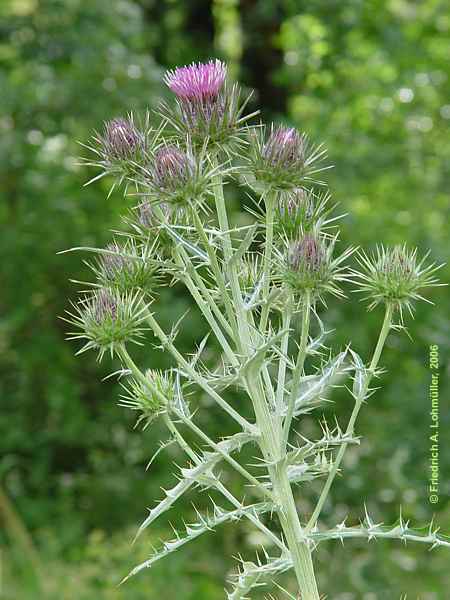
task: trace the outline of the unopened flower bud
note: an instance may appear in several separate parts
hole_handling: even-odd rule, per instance
[[[114,281],[119,273],[127,269],[133,268],[133,260],[125,257],[121,255],[121,248],[114,242],[105,247],[108,253],[103,255],[102,260],[103,272],[107,280]]]
[[[172,401],[174,394],[174,382],[172,373],[148,369],[145,373],[145,378],[149,384],[132,379],[130,384],[124,387],[127,393],[121,397],[120,405],[140,413],[138,422],[143,421],[144,427],[160,414],[166,411],[168,406]]]
[[[128,342],[136,342],[143,332],[142,322],[144,321],[147,307],[144,303],[140,294],[122,294],[101,288],[75,305],[76,313],[71,315],[71,323],[81,330],[81,332],[72,334],[69,338],[74,339],[83,338],[87,340],[80,352],[90,349],[94,349],[98,351],[101,359],[107,350],[112,354],[122,345]]]
[[[124,160],[132,157],[142,145],[142,136],[135,126],[131,119],[120,118],[116,118],[105,123],[104,130],[104,134],[102,140],[106,157],[113,161],[116,160]]]
[[[190,161],[187,154],[174,145],[168,145],[161,148],[156,152],[154,162],[154,178],[155,184],[163,190],[174,191],[185,185],[192,172]]]
[[[307,233],[298,239],[290,243],[285,260],[285,266],[281,266],[282,278],[294,293],[303,296],[306,292],[314,299],[321,299],[325,293],[330,293],[336,296],[343,296],[337,283],[348,280],[349,275],[346,269],[342,264],[353,251],[350,247],[339,256],[333,259],[333,251],[336,238],[332,238],[327,241],[324,237],[314,233]]]
[[[138,245],[130,242],[120,247],[115,241],[107,246],[107,252],[102,255],[98,268],[94,268],[100,282],[103,286],[123,292],[133,291],[139,289],[145,292],[152,292],[159,282],[158,269],[158,257],[155,251],[154,244],[150,247],[146,244]]]
[[[306,135],[293,128],[281,126],[272,127],[267,137],[262,127],[253,131],[250,139],[251,145],[251,152],[249,157],[250,169],[250,175],[254,177],[258,186],[280,191],[290,191],[301,188],[311,183],[313,175],[321,170],[314,164],[324,156],[325,151],[311,148]]]
[[[300,188],[287,192],[280,192],[277,209],[275,215],[275,231],[281,235],[286,235],[290,238],[298,237],[302,232],[308,230],[314,221],[315,210],[313,193]]]
[[[318,240],[314,235],[306,234],[303,238],[298,241],[292,243],[289,250],[288,259],[288,264],[291,269],[299,273],[310,273],[312,274],[318,272],[322,266],[325,259],[325,253],[323,248]]]
[[[262,150],[262,158],[266,161],[269,166],[284,169],[288,169],[303,163],[304,159],[304,140],[295,128],[278,127],[273,129],[269,137]]]
[[[106,321],[115,321],[117,317],[117,301],[109,291],[105,289],[101,289],[98,293],[94,295],[91,306],[93,318],[98,325],[100,325]]]
[[[404,246],[395,246],[391,248],[379,247],[375,255],[369,256],[363,253],[359,254],[359,261],[364,270],[356,275],[360,278],[359,290],[366,293],[371,302],[368,308],[372,308],[381,302],[390,303],[401,311],[404,305],[412,314],[412,302],[423,298],[419,293],[420,288],[433,287],[439,285],[438,280],[433,275],[440,267],[433,264],[424,267],[425,258],[418,262],[416,250],[409,250]]]

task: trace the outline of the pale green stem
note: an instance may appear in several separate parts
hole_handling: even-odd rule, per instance
[[[271,500],[273,499],[272,493],[265,487],[239,463],[228,454],[205,433],[192,421],[177,411],[175,414],[181,419],[181,421],[195,433],[216,452],[220,454],[223,458],[228,463],[245,478],[249,481],[256,490],[264,496]]]
[[[288,441],[292,419],[294,414],[296,400],[298,396],[301,378],[303,370],[306,354],[309,331],[310,319],[310,311],[311,305],[310,292],[307,290],[303,299],[302,308],[302,321],[300,342],[297,359],[293,374],[291,389],[288,402],[287,412],[283,427],[283,449]]]
[[[178,363],[192,380],[196,383],[227,413],[246,431],[253,434],[257,433],[254,426],[243,417],[218,394],[208,383],[205,378],[192,367],[176,348],[162,329],[152,314],[149,312],[147,318],[149,324],[154,333],[160,340],[162,344],[172,355]]]
[[[274,473],[274,468],[269,468],[274,492],[277,496],[279,503],[279,508],[278,512],[294,563],[294,567],[302,594],[302,600],[319,600],[310,550],[306,542],[301,542],[302,530],[285,468],[279,473]],[[281,433],[269,409],[260,377],[255,380],[247,379],[247,388],[255,410],[256,421],[261,431],[261,446],[265,459],[270,462],[279,458]],[[243,309],[241,292],[234,265],[230,262],[232,255],[231,241],[228,234],[229,228],[223,196],[222,183],[220,179],[215,188],[215,197],[220,228],[224,234],[222,239],[226,265],[229,265],[230,280],[233,298],[238,317],[240,332],[243,337],[243,347],[246,354],[251,348],[251,336],[247,318]]]
[[[212,448],[218,453],[237,471],[245,478],[261,493],[272,500],[272,493],[266,488],[252,475],[228,454],[221,449],[221,447],[212,440],[193,422],[178,411],[174,411],[178,418]],[[136,378],[140,380],[142,384],[160,398],[161,402],[167,405],[167,400],[158,389],[141,371],[134,362],[124,346],[119,349],[119,354],[127,366]]]
[[[210,261],[213,273],[216,278],[219,289],[220,290],[230,324],[236,337],[238,337],[237,324],[236,317],[228,289],[226,288],[226,284],[214,249],[209,240],[204,229],[203,224],[194,208],[191,212],[193,217],[195,226],[198,234],[204,245]]]
[[[164,415],[164,421],[167,427],[185,453],[189,456],[194,463],[198,465],[200,462],[200,460],[194,451],[189,445],[184,438],[175,425],[167,412]]]
[[[164,415],[164,421],[169,431],[175,438],[182,449],[196,465],[201,464],[201,460],[187,442],[171,419],[167,411]],[[284,553],[288,550],[281,540],[254,515],[250,513],[243,513],[247,518],[276,544]],[[127,365],[136,377],[140,379],[142,383],[150,387],[150,383],[132,360],[125,348],[121,355]],[[236,508],[241,508],[242,504],[234,496],[218,479],[215,486]],[[153,393],[159,393],[156,388],[152,388]]]
[[[196,286],[191,276],[193,271],[196,271],[192,267],[191,263],[186,264],[186,257],[182,258],[180,252],[175,249],[175,255],[179,265],[186,270],[183,276],[185,284],[203,315],[210,326],[230,362],[235,366],[239,364],[239,362],[223,333],[219,325],[211,311],[209,304],[203,299]],[[199,283],[200,278],[197,278],[197,283]]]
[[[291,487],[284,463],[274,470],[271,477],[277,499],[280,505],[278,513],[282,527],[290,552],[299,587],[300,597],[303,600],[319,600],[319,594],[317,586],[311,552],[307,539],[304,535],[300,522]]]
[[[235,333],[233,328],[227,320],[211,294],[210,290],[206,286],[205,281],[193,264],[188,254],[182,249],[183,260],[187,266],[189,273],[194,283],[198,285],[200,291],[215,317],[229,337],[234,340],[234,335]]]
[[[356,401],[344,436],[348,437],[353,435],[356,420],[369,388],[370,382],[375,372],[386,340],[392,324],[393,308],[392,304],[387,304],[383,323],[369,368],[369,372],[365,379],[363,388]],[[307,532],[311,531],[315,525],[319,517],[324,504],[328,496],[330,489],[338,471],[348,445],[348,443],[344,443],[340,447],[334,462],[332,469],[329,474],[316,506],[310,518],[306,527]]]
[[[244,513],[247,518],[257,527],[265,534],[266,534],[271,541],[281,549],[283,553],[287,553],[288,550],[283,542],[268,528],[254,515],[250,513]],[[237,508],[242,508],[242,505],[239,501],[222,483],[218,481],[215,487]]]
[[[278,369],[277,384],[276,399],[277,413],[281,415],[283,412],[283,407],[285,388],[285,382],[287,363],[287,357],[289,338],[289,332],[292,315],[292,298],[288,297],[287,304],[282,314],[282,329],[286,332],[282,338],[281,347],[281,355],[279,359]]]
[[[192,460],[197,465],[201,464],[201,460],[195,453],[186,441],[176,426],[172,421],[167,413],[164,415],[166,424],[169,430],[174,436],[184,451]],[[281,540],[254,515],[251,513],[244,512],[244,516],[258,528],[276,545],[281,549],[283,553],[287,553],[287,548]],[[215,485],[216,489],[238,509],[242,508],[242,503],[217,479]]]
[[[269,191],[266,197],[265,203],[266,209],[266,226],[265,243],[263,265],[263,295],[264,303],[262,308],[260,324],[260,330],[264,332],[266,328],[270,310],[269,298],[270,288],[270,271],[271,257],[273,245],[274,210],[276,196],[275,192]]]
[[[217,215],[222,235],[221,239],[225,263],[225,267],[228,272],[231,287],[231,291],[237,315],[238,331],[238,337],[237,341],[241,347],[244,353],[248,353],[251,339],[249,327],[245,313],[239,281],[235,266],[232,260],[233,252],[230,234],[229,233],[229,223],[224,198],[222,176],[219,174],[214,176],[214,193]]]

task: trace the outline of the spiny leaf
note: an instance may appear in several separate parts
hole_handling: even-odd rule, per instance
[[[295,403],[294,415],[297,416],[303,413],[308,412],[320,404],[323,400],[323,395],[332,384],[337,375],[341,375],[350,369],[350,367],[343,367],[344,361],[347,355],[347,351],[343,351],[331,360],[324,366],[319,374],[311,376],[303,377],[300,384],[300,394]]]
[[[257,222],[250,227],[248,229],[244,239],[237,250],[233,255],[229,263],[229,267],[231,267],[239,262],[245,254],[252,242],[258,225]]]
[[[264,585],[264,580],[289,570],[293,564],[290,556],[284,556],[277,558],[268,558],[267,562],[257,564],[250,562],[243,562],[241,571],[233,577],[237,580],[233,584],[233,589],[227,593],[227,600],[243,600],[248,597],[246,595],[252,588]]]
[[[368,371],[365,367],[363,362],[361,358],[357,353],[350,349],[351,354],[353,359],[354,372],[353,385],[353,390],[352,392],[355,399],[362,400],[366,390],[366,382],[369,375]]]
[[[232,511],[228,511],[214,504],[212,515],[201,515],[197,510],[198,521],[185,525],[185,531],[181,534],[176,533],[175,538],[164,543],[161,549],[155,552],[150,558],[134,568],[123,580],[122,583],[146,568],[151,567],[154,563],[181,548],[181,547],[205,533],[213,530],[219,525],[226,522],[239,520],[246,514],[252,514],[255,516],[274,509],[271,503],[262,502],[251,505],[242,507]]]
[[[254,351],[251,357],[243,365],[241,369],[241,375],[244,377],[249,376],[253,378],[256,378],[261,368],[268,350],[276,345],[276,344],[288,330],[282,329],[275,335],[270,336],[258,347]]]
[[[382,523],[374,524],[366,513],[366,519],[360,526],[352,527],[347,527],[344,522],[332,529],[321,531],[314,531],[307,535],[315,542],[337,539],[341,541],[348,538],[365,538],[369,541],[376,539],[397,539],[404,542],[411,541],[427,544],[433,549],[440,546],[450,548],[450,536],[438,535],[439,528],[433,528],[433,523],[426,527],[426,533],[410,528],[408,523],[405,523],[401,516],[398,524],[390,527],[382,525]]]
[[[171,508],[175,501],[179,498],[196,483],[202,482],[202,478],[212,475],[212,468],[224,457],[218,452],[204,452],[200,460],[200,463],[194,467],[181,469],[182,478],[174,487],[164,492],[165,496],[154,508],[150,510],[149,514],[139,528],[135,537],[135,541],[146,528],[162,514]],[[218,443],[218,445],[224,452],[229,453],[239,449],[245,444],[255,439],[252,435],[245,433],[238,433]]]

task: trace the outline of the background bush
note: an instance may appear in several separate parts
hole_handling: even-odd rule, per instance
[[[96,599],[153,598],[162,593],[182,600],[223,598],[223,580],[232,554],[249,555],[260,541],[244,522],[197,543],[117,590],[119,578],[149,552],[149,543],[170,535],[169,525],[161,521],[137,547],[129,548],[134,528],[167,482],[169,463],[182,459],[167,450],[146,473],[145,467],[163,433],[156,427],[144,433],[134,430],[132,416],[115,405],[120,390],[115,380],[100,381],[115,368],[107,361],[98,366],[91,355],[74,358],[78,345],[64,341],[67,327],[60,319],[76,292],[69,279],[85,280],[88,274],[80,254],[56,254],[71,246],[105,244],[118,224],[124,201],[119,193],[106,200],[109,182],[102,180],[86,189],[81,185],[94,174],[79,166],[77,157],[84,152],[78,145],[107,118],[153,106],[166,94],[160,79],[166,68],[216,55],[230,62],[233,73],[247,88],[254,88],[263,119],[287,121],[309,132],[313,140],[326,142],[334,169],[326,175],[334,196],[347,216],[343,224],[343,240],[371,248],[381,240],[430,248],[434,259],[444,261],[448,254],[450,120],[448,55],[450,20],[445,4],[434,0],[309,1],[229,0],[174,2],[170,0],[4,0],[0,7],[0,220],[2,234],[0,238],[0,391],[2,402],[0,421],[0,508],[4,598],[23,600],[39,598]],[[345,483],[337,482],[323,518],[333,524],[348,514],[351,522],[363,517],[363,502],[374,516],[390,524],[398,517],[400,503],[405,516],[422,525],[433,517],[449,532],[449,455],[442,444],[440,461],[442,486],[440,505],[430,506],[427,496],[428,426],[428,344],[439,343],[444,383],[449,354],[449,289],[441,288],[433,292],[434,308],[422,303],[409,330],[413,343],[404,335],[392,337],[382,362],[390,372],[362,415],[357,431],[365,437],[361,447],[347,453]],[[407,593],[425,600],[444,599],[450,580],[444,549],[430,555],[426,549],[348,542],[343,550],[331,545],[320,547],[318,575],[322,590],[335,600],[398,598]],[[373,344],[381,314],[367,315],[354,297],[349,304],[331,304],[325,319],[335,329],[334,342],[343,345],[350,339],[361,354],[367,357]],[[165,291],[162,320],[166,325],[192,305],[188,297],[173,289]],[[186,352],[201,335],[203,323],[193,310],[179,341]],[[441,437],[445,435],[449,419],[444,384],[441,391]],[[343,420],[349,414],[348,396],[336,393],[336,410]],[[224,427],[206,409],[200,416],[217,435]],[[161,366],[160,353],[145,354],[148,365]],[[228,199],[237,212],[241,207],[235,189]],[[448,266],[441,277],[448,280]]]

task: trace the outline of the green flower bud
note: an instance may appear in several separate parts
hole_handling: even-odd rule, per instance
[[[79,328],[81,332],[71,333],[69,339],[86,339],[87,341],[79,353],[92,349],[98,350],[100,360],[108,350],[112,356],[120,346],[128,342],[137,343],[144,331],[143,324],[146,315],[147,307],[139,294],[121,294],[101,288],[84,298],[75,306],[75,314],[69,313],[70,318],[69,322]]]
[[[337,258],[333,258],[333,252],[336,238],[327,241],[325,237],[312,233],[307,233],[298,239],[290,243],[282,270],[282,278],[295,294],[302,296],[307,292],[314,298],[322,298],[323,294],[328,292],[338,296],[343,295],[337,284],[348,279],[348,275],[342,265],[343,261],[354,251],[350,248]]]
[[[154,245],[150,246],[145,244],[138,246],[131,242],[129,242],[121,246],[114,241],[106,247],[106,253],[102,254],[99,264],[94,269],[102,286],[118,290],[120,292],[125,292],[139,289],[148,293],[152,292],[159,284],[159,277],[158,272],[160,263],[159,258],[156,254]]]
[[[172,373],[161,371],[148,369],[145,373],[145,377],[148,381],[148,385],[145,385],[143,381],[139,381],[133,378],[129,384],[123,386],[127,393],[121,397],[120,405],[140,413],[138,423],[144,420],[144,427],[148,426],[158,415],[166,411],[168,406],[172,402],[174,394],[174,379]]]
[[[421,299],[426,300],[418,293],[421,289],[440,285],[434,274],[442,265],[437,266],[433,264],[425,266],[427,255],[421,260],[417,260],[417,249],[409,250],[404,246],[397,245],[391,248],[378,247],[375,253],[370,256],[364,253],[360,253],[358,259],[364,271],[356,273],[360,281],[359,286],[359,291],[364,292],[370,301],[369,309],[373,308],[382,302],[392,304],[401,311],[405,306],[412,315],[412,301]]]

